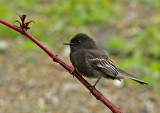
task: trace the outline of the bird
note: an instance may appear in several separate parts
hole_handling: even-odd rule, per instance
[[[70,47],[70,60],[73,66],[78,73],[83,76],[90,78],[97,78],[97,80],[93,86],[92,87],[92,91],[101,78],[105,78],[115,80],[120,80],[126,77],[137,82],[141,84],[148,84],[148,83],[130,74],[115,66],[115,64],[114,64],[103,50],[99,48],[98,47],[95,42],[91,37],[84,33],[78,33],[68,42],[62,43],[65,45],[69,45]]]

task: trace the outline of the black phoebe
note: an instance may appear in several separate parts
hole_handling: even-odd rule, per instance
[[[93,89],[101,78],[103,77],[109,79],[116,79],[120,80],[123,77],[127,77],[141,84],[148,84],[147,82],[143,81],[132,75],[116,67],[115,66],[113,62],[109,59],[105,52],[97,47],[93,39],[91,39],[88,35],[81,33],[79,33],[72,38],[70,42],[67,42],[63,44],[66,45],[70,45],[71,52],[70,53],[70,59],[72,63],[72,64],[78,73],[84,76],[92,78],[99,78],[93,86]]]

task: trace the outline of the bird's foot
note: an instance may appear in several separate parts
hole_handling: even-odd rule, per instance
[[[94,90],[97,83],[98,83],[101,78],[98,78],[98,79],[94,85],[92,86],[90,86],[90,93],[94,92],[93,91],[93,88]]]
[[[91,94],[92,93],[94,88],[95,88],[95,85],[89,87],[91,88],[88,90],[90,90],[89,94]]]

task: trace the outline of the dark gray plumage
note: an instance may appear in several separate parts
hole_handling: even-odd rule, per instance
[[[98,78],[98,80],[94,86],[95,86],[102,76],[103,77],[109,79],[117,79],[119,80],[123,78],[123,77],[127,77],[141,84],[148,84],[147,82],[143,81],[132,75],[116,67],[115,66],[113,62],[109,59],[105,52],[97,47],[93,39],[91,39],[88,35],[81,33],[76,35],[70,40],[72,41],[64,43],[64,45],[70,45],[71,52],[70,53],[70,59],[74,67],[77,71],[79,73],[84,76],[94,78]]]

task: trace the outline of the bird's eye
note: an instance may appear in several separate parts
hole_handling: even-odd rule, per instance
[[[81,41],[78,41],[78,43],[81,43]]]

